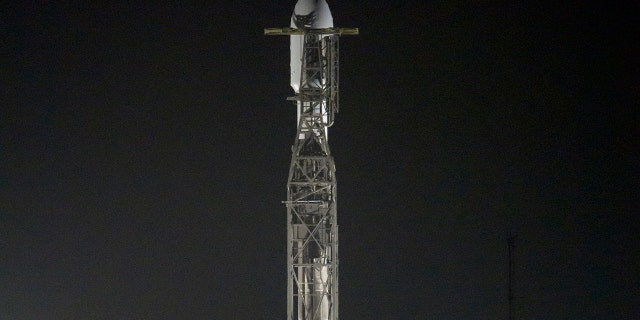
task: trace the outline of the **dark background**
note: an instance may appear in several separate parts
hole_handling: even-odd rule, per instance
[[[640,86],[638,56],[639,4],[558,4],[505,1],[330,1],[336,27],[360,27],[361,35],[341,38],[341,111],[330,135],[339,181],[339,221],[341,229],[340,319],[507,319],[507,235],[517,234],[514,255],[514,304],[516,319],[640,319],[640,300],[638,103]],[[15,1],[0,5],[0,58],[0,319],[284,319],[286,314],[286,211],[284,206],[290,151],[295,136],[295,108],[284,99],[290,95],[288,38],[263,36],[263,28],[287,26],[295,1],[212,1],[205,5],[177,3],[157,5],[130,3],[99,4]]]

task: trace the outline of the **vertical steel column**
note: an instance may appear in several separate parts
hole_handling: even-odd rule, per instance
[[[338,232],[336,202],[337,198],[334,162],[328,144],[328,128],[332,123],[335,110],[337,92],[332,92],[336,88],[337,72],[336,53],[338,35],[326,35],[305,33],[304,38],[303,56],[299,94],[296,98],[299,117],[296,138],[294,142],[288,182],[288,196],[286,200],[288,228],[288,320],[338,320],[337,300],[338,296]]]
[[[338,39],[340,35],[358,35],[358,28],[285,28],[268,28],[264,30],[266,35],[275,35],[302,36],[301,70],[292,74],[300,74],[299,87],[297,82],[292,86],[297,93],[295,97],[287,99],[296,101],[298,120],[296,136],[292,149],[292,155],[287,186],[287,200],[283,201],[287,207],[287,320],[338,320],[338,251],[337,198],[335,167],[328,143],[328,128],[333,125],[334,114],[338,112],[338,74],[339,64]]]

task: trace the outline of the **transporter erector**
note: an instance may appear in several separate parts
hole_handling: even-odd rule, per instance
[[[335,114],[338,110],[338,39],[340,35],[358,34],[358,28],[334,28],[331,11],[325,0],[299,0],[295,5],[290,27],[265,29],[265,35],[290,35],[290,57],[291,75],[290,84],[296,95],[287,99],[295,102],[297,113],[297,130],[294,142],[287,186],[287,199],[285,203],[287,211],[287,320],[338,320],[338,251],[337,194],[334,162],[328,144],[328,129],[333,123]]]

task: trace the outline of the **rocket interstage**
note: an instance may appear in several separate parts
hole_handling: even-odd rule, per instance
[[[287,210],[287,320],[338,320],[338,249],[337,194],[334,162],[328,144],[328,129],[333,123],[334,115],[338,110],[338,39],[340,35],[358,34],[358,28],[333,28],[333,17],[325,0],[300,0],[296,3],[289,27],[264,29],[266,35],[288,35],[291,39],[291,85],[296,95],[288,100],[296,101],[297,113],[297,130],[293,146],[287,188],[287,199],[285,203]]]

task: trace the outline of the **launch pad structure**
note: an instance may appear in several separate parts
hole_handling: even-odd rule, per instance
[[[295,102],[297,109],[297,131],[293,146],[287,185],[287,200],[283,201],[287,209],[287,320],[338,320],[338,265],[339,261],[338,252],[337,197],[335,167],[328,143],[328,128],[333,125],[335,113],[339,110],[339,88],[338,84],[339,54],[338,40],[340,35],[358,35],[358,28],[290,28],[269,28],[264,30],[265,35],[286,35],[291,37],[292,49],[292,79],[298,75],[300,79],[292,82],[296,95],[287,99]],[[296,59],[299,59],[299,70],[295,70],[298,66]],[[297,52],[298,43],[301,50]]]

